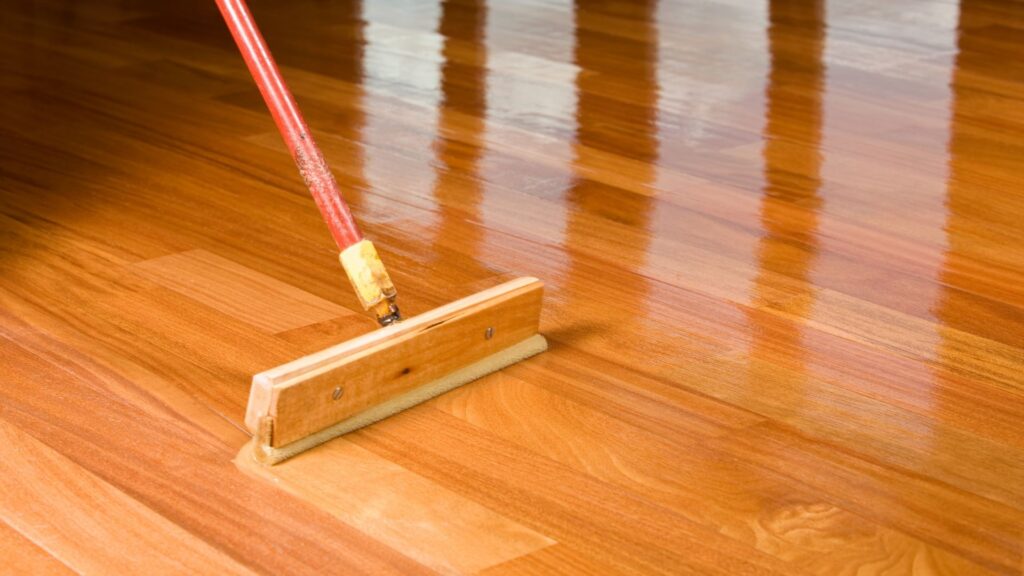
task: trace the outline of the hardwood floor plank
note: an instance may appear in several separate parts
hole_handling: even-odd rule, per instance
[[[283,332],[342,316],[354,316],[349,310],[204,250],[191,250],[133,264],[134,268],[147,278],[205,304],[228,315],[253,325],[269,333]]]
[[[330,443],[319,450],[316,458],[296,457],[269,470],[243,460],[240,465],[254,474],[271,479],[277,484],[376,539],[381,541],[438,572],[460,574],[477,573],[489,567],[554,544],[553,540],[502,516],[437,484],[351,443],[343,441]],[[239,459],[251,459],[251,454],[242,452]]]
[[[70,568],[44,549],[24,536],[5,522],[0,521],[0,554],[5,560],[5,571],[13,576],[48,575],[69,575],[76,574]]]
[[[812,298],[819,313],[806,323],[810,326],[834,333],[852,340],[933,360],[957,373],[969,376],[978,376],[1000,384],[1014,392],[1023,392],[1018,376],[1024,372],[1024,356],[1019,342],[1012,345],[1003,344],[952,328],[914,319],[889,309],[870,305],[840,294],[820,291]],[[781,305],[782,314],[792,316],[786,305]],[[801,302],[793,302],[791,306],[802,306]],[[797,311],[797,318],[804,315]]]
[[[502,441],[436,410],[425,408],[402,413],[378,428],[376,434],[354,433],[351,437],[353,442],[408,469],[465,494],[498,512],[570,546],[584,546],[614,568],[620,565],[653,573],[791,573],[798,570],[759,552],[737,556],[738,543],[585,474],[580,474],[547,458]],[[503,463],[500,469],[490,465],[496,458]],[[700,540],[700,545],[692,546],[694,536]]]
[[[611,566],[585,554],[559,543],[489,568],[478,573],[482,576],[566,574],[583,573],[599,573],[613,575],[643,574],[646,573],[634,567]]]
[[[489,386],[470,386],[435,400],[434,406],[507,440],[577,470],[626,489],[694,521],[718,528],[721,533],[814,572],[825,572],[838,565],[850,571],[880,563],[910,572],[917,566],[928,566],[939,572],[979,571],[977,565],[894,530],[874,524],[820,499],[818,493],[790,480],[716,458],[693,450],[700,442],[672,447],[658,437],[638,431],[611,416],[604,415],[541,390],[510,375]],[[823,537],[807,539],[796,535],[806,530]],[[822,556],[825,541],[829,543],[827,557]]]
[[[46,330],[61,320],[30,312],[20,317],[31,320],[31,325],[6,311],[0,311],[4,322],[0,330],[0,336],[17,341],[20,347],[46,361],[60,363],[63,370],[73,376],[94,379],[112,396],[131,402],[138,409],[154,417],[163,418],[181,415],[203,430],[231,445],[241,445],[248,437],[238,422],[226,419],[200,397],[189,393],[187,386],[181,386],[174,376],[163,370],[155,371],[145,366],[119,359],[116,354],[87,335],[64,328],[60,330],[61,340]],[[0,299],[7,309],[25,314],[24,303],[11,299],[0,291]],[[106,362],[116,363],[118,370],[112,370]]]
[[[862,458],[826,441],[810,439],[776,424],[765,424],[714,442],[713,447],[720,445],[730,454],[736,454],[756,465],[796,479],[828,495],[830,500],[862,517],[897,529],[930,544],[949,550],[997,573],[1012,573],[1020,559],[1019,527],[1024,519],[1022,511],[926,478]],[[863,504],[885,501],[884,507]],[[947,512],[953,509],[962,511],[954,516]]]
[[[60,455],[9,423],[0,421],[0,477],[3,481],[0,499],[0,516],[56,554],[75,571],[91,573],[110,571],[125,573],[142,570],[158,573],[187,572],[201,574],[252,574],[249,570],[206,543]],[[25,508],[23,502],[36,502],[35,506]]]
[[[48,363],[4,338],[0,344],[8,371],[8,385],[1,391],[4,421],[39,440],[77,466],[132,497],[186,531],[201,535],[203,541],[243,564],[270,571],[288,566],[305,571],[348,570],[357,573],[374,573],[385,569],[413,573],[430,572],[398,553],[318,511],[262,482],[254,483],[230,463],[237,448],[222,445],[216,438],[204,435],[184,421],[149,417],[128,400],[114,398],[90,369],[72,377],[61,367]],[[77,401],[93,407],[89,412],[80,412],[66,402],[66,390],[72,390]],[[21,510],[29,500],[11,497],[11,506]],[[210,515],[210,501],[219,502],[216,514]],[[192,486],[202,486],[202,497],[193,495]],[[31,505],[25,512],[38,513]]]
[[[756,358],[742,358],[708,362],[696,371],[700,373],[699,380],[714,384],[700,389],[722,400],[743,406],[775,423],[782,423],[816,439],[832,442],[894,468],[909,470],[927,477],[938,479],[966,490],[1020,508],[1024,508],[1023,484],[1017,480],[1024,480],[1024,455],[1019,447],[985,440],[976,436],[864,397],[820,381],[781,370]],[[770,389],[772,394],[758,393]],[[863,442],[866,436],[871,438],[871,442]]]

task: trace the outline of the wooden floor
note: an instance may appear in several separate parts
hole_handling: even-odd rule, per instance
[[[3,2],[0,20],[0,573],[413,574],[1021,574],[1024,517],[1024,4],[991,0],[784,0],[253,1],[255,14],[361,223],[389,264],[407,313],[415,314],[521,274],[537,276],[548,284],[542,326],[551,351],[261,473],[233,460],[248,438],[241,425],[252,374],[370,330],[336,261],[335,250],[211,1]]]

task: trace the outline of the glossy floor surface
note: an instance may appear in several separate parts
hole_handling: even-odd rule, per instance
[[[335,250],[214,7],[210,2],[5,2],[0,13],[0,549],[10,571],[110,573],[857,574],[1020,574],[1024,566],[1024,4],[992,1],[487,0],[253,2],[253,10],[365,231],[384,252],[408,313],[417,313],[521,274],[537,276],[548,284],[542,327],[551,351],[262,473],[232,462],[247,438],[241,427],[251,374],[370,330],[337,264]]]

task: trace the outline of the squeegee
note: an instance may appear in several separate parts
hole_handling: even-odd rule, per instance
[[[381,327],[366,334],[253,376],[245,422],[253,437],[253,456],[264,465],[277,463],[343,434],[372,423],[545,350],[548,343],[538,332],[543,286],[536,278],[518,278],[403,321],[397,302],[397,292],[372,242],[362,235],[321,152],[317,146],[260,33],[244,0],[215,0],[293,158],[339,250],[339,259],[362,307],[373,314]]]

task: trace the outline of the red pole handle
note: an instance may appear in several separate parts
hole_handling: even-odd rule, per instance
[[[292,95],[285,84],[261,34],[255,24],[244,0],[215,0],[267,105],[284,140],[340,251],[361,240],[362,236],[348,207],[341,197],[340,190],[320,150],[313,140]]]

